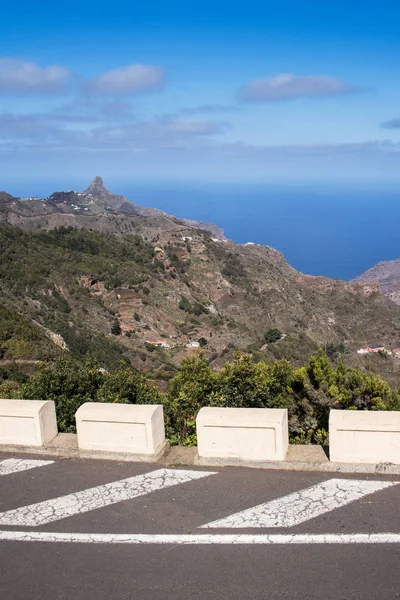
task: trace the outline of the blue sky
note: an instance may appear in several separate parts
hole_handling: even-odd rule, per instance
[[[222,0],[196,2],[141,2],[116,0],[112,3],[70,0],[68,4],[3,0],[0,27],[0,188],[13,187],[21,180],[79,181],[100,174],[107,178],[176,180],[267,181],[328,180],[390,183],[400,181],[400,37],[398,33],[400,6],[395,0],[370,1],[344,0],[249,1],[236,4]]]

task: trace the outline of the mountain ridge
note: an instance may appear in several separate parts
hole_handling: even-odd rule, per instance
[[[393,375],[400,365],[388,357],[357,357],[358,347],[383,344],[392,349],[399,347],[400,309],[373,286],[302,274],[289,265],[282,254],[270,246],[237,244],[206,229],[156,210],[145,215],[122,212],[126,198],[108,191],[99,177],[82,192],[55,192],[45,200],[6,197],[0,205],[0,296],[5,312],[0,351],[5,359],[41,358],[48,352],[61,352],[60,348],[51,349],[42,336],[36,346],[48,349],[37,357],[30,341],[42,335],[36,325],[33,333],[29,324],[34,320],[56,336],[61,336],[70,352],[80,357],[94,356],[106,366],[123,358],[138,369],[157,373],[174,370],[194,349],[189,345],[201,339],[212,367],[218,368],[237,351],[251,351],[260,361],[286,357],[300,364],[318,347],[347,347],[346,362]],[[282,338],[271,342],[267,332],[279,329]],[[25,333],[19,333],[18,321],[22,319]],[[165,348],[153,348],[162,342]]]
[[[45,199],[33,198],[20,198],[12,196],[6,192],[0,192],[0,221],[7,221],[13,225],[27,227],[31,224],[33,229],[38,229],[35,225],[35,218],[42,229],[46,224],[51,228],[58,226],[67,226],[71,224],[82,227],[82,221],[89,222],[89,227],[93,227],[95,223],[90,223],[90,217],[104,217],[116,215],[120,218],[126,216],[148,219],[159,219],[164,227],[167,223],[208,231],[217,239],[226,240],[223,229],[212,223],[178,218],[159,209],[142,207],[131,202],[124,196],[109,191],[104,185],[103,179],[97,175],[85,190],[79,192],[71,190],[53,193]],[[49,223],[42,221],[44,216],[48,217]],[[101,227],[107,229],[106,222]]]
[[[371,285],[375,284],[383,294],[389,298],[398,305],[400,305],[400,258],[388,261],[381,261],[352,280],[352,282],[362,285]]]

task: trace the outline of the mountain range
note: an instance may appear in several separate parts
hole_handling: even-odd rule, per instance
[[[255,244],[240,245],[226,239],[223,230],[213,224],[179,219],[160,210],[137,206],[123,196],[108,191],[99,176],[85,190],[56,192],[45,198],[16,198],[4,192],[0,192],[0,324],[0,364],[5,361],[35,361],[67,351],[81,358],[94,357],[105,367],[123,360],[159,379],[167,377],[201,344],[212,365],[217,369],[237,351],[251,351],[260,361],[285,357],[300,364],[321,345],[345,358],[352,365],[379,372],[396,384],[400,384],[400,361],[389,356],[358,356],[356,350],[362,346],[383,345],[394,350],[400,343],[400,308],[378,288],[380,283],[362,280],[349,283],[300,273],[289,265],[282,254],[273,248]]]

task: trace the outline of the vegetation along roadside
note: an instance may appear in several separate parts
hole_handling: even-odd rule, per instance
[[[142,374],[123,363],[107,372],[94,361],[79,362],[70,357],[61,356],[50,362],[43,362],[35,373],[18,382],[4,380],[0,387],[0,396],[33,399],[50,399],[55,401],[59,432],[75,432],[75,413],[81,404],[88,401],[142,404],[162,404],[164,408],[167,435],[173,444],[196,445],[195,417],[202,406],[274,408],[287,408],[289,413],[289,430],[292,443],[326,443],[330,408],[358,410],[400,410],[400,393],[391,389],[387,382],[374,374],[351,368],[341,361],[334,365],[323,350],[319,349],[303,367],[297,367],[285,359],[269,363],[256,361],[250,354],[238,354],[219,371],[213,371],[203,352],[185,359],[179,372],[169,380],[167,391],[162,391]]]

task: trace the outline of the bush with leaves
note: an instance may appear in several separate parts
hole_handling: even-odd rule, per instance
[[[103,382],[101,386],[97,391],[95,401],[103,402],[141,404],[160,404],[162,401],[162,395],[155,386],[148,383],[143,375],[129,368],[124,365],[120,365],[118,369],[114,370],[103,376]]]
[[[29,399],[55,400],[58,427],[60,432],[75,432],[75,413],[83,403],[94,401],[98,390],[104,382],[104,377],[99,371],[98,365],[93,362],[87,363],[82,365],[64,357],[52,363],[45,363],[36,374],[32,376],[28,382],[22,386],[22,397]]]
[[[92,360],[82,364],[68,358],[62,357],[54,362],[43,364],[37,373],[32,376],[22,387],[21,397],[29,399],[55,400],[58,428],[60,432],[75,432],[75,413],[84,402],[102,402],[144,404],[160,404],[163,400],[162,396],[156,387],[146,383],[145,377],[122,364],[116,369],[107,373],[100,372],[98,363]]]
[[[360,410],[400,410],[400,393],[392,390],[386,382],[372,373],[358,371],[340,362],[334,367],[321,349],[312,356],[307,365],[297,368],[285,359],[269,363],[262,361],[258,362],[249,354],[238,354],[217,373],[212,370],[203,352],[184,360],[180,371],[169,383],[168,394],[162,393],[141,374],[136,372],[122,363],[107,374],[100,372],[98,363],[92,361],[81,363],[64,356],[44,365],[26,382],[21,384],[21,394],[23,398],[55,400],[59,431],[64,432],[75,431],[75,413],[81,404],[88,401],[148,404],[163,404],[167,435],[173,444],[196,445],[195,419],[202,406],[266,408],[287,408],[289,415],[289,430],[292,443],[326,443],[330,408]],[[3,394],[16,396],[19,390],[3,383]]]
[[[272,408],[287,408],[289,413],[289,427],[291,442],[296,443],[326,443],[330,408],[346,409],[400,410],[400,393],[391,390],[388,384],[374,374],[361,372],[346,366],[342,361],[334,368],[325,353],[320,349],[305,367],[296,368],[285,359],[268,364],[261,362],[256,363],[251,354],[237,355],[232,362],[227,362],[222,370],[216,373],[212,371],[203,354],[186,359],[179,374],[171,381],[168,397],[164,400],[169,433],[175,443],[195,443],[194,424],[197,413],[204,406]]]
[[[117,336],[121,334],[121,327],[119,322],[118,319],[115,319],[112,324],[111,327],[111,332],[112,334]]]
[[[264,336],[267,343],[274,343],[278,341],[282,338],[282,333],[279,329],[275,328],[271,329],[269,329]]]
[[[164,404],[164,414],[166,422],[167,434],[170,438],[172,443],[176,443],[185,444],[189,436],[192,436],[193,446],[195,443],[195,439],[192,434],[195,432],[195,421],[197,414],[202,407],[208,405],[210,395],[214,390],[217,376],[211,369],[208,362],[202,353],[197,357],[190,357],[183,361],[181,370],[179,374],[171,380],[169,387],[169,392]]]

